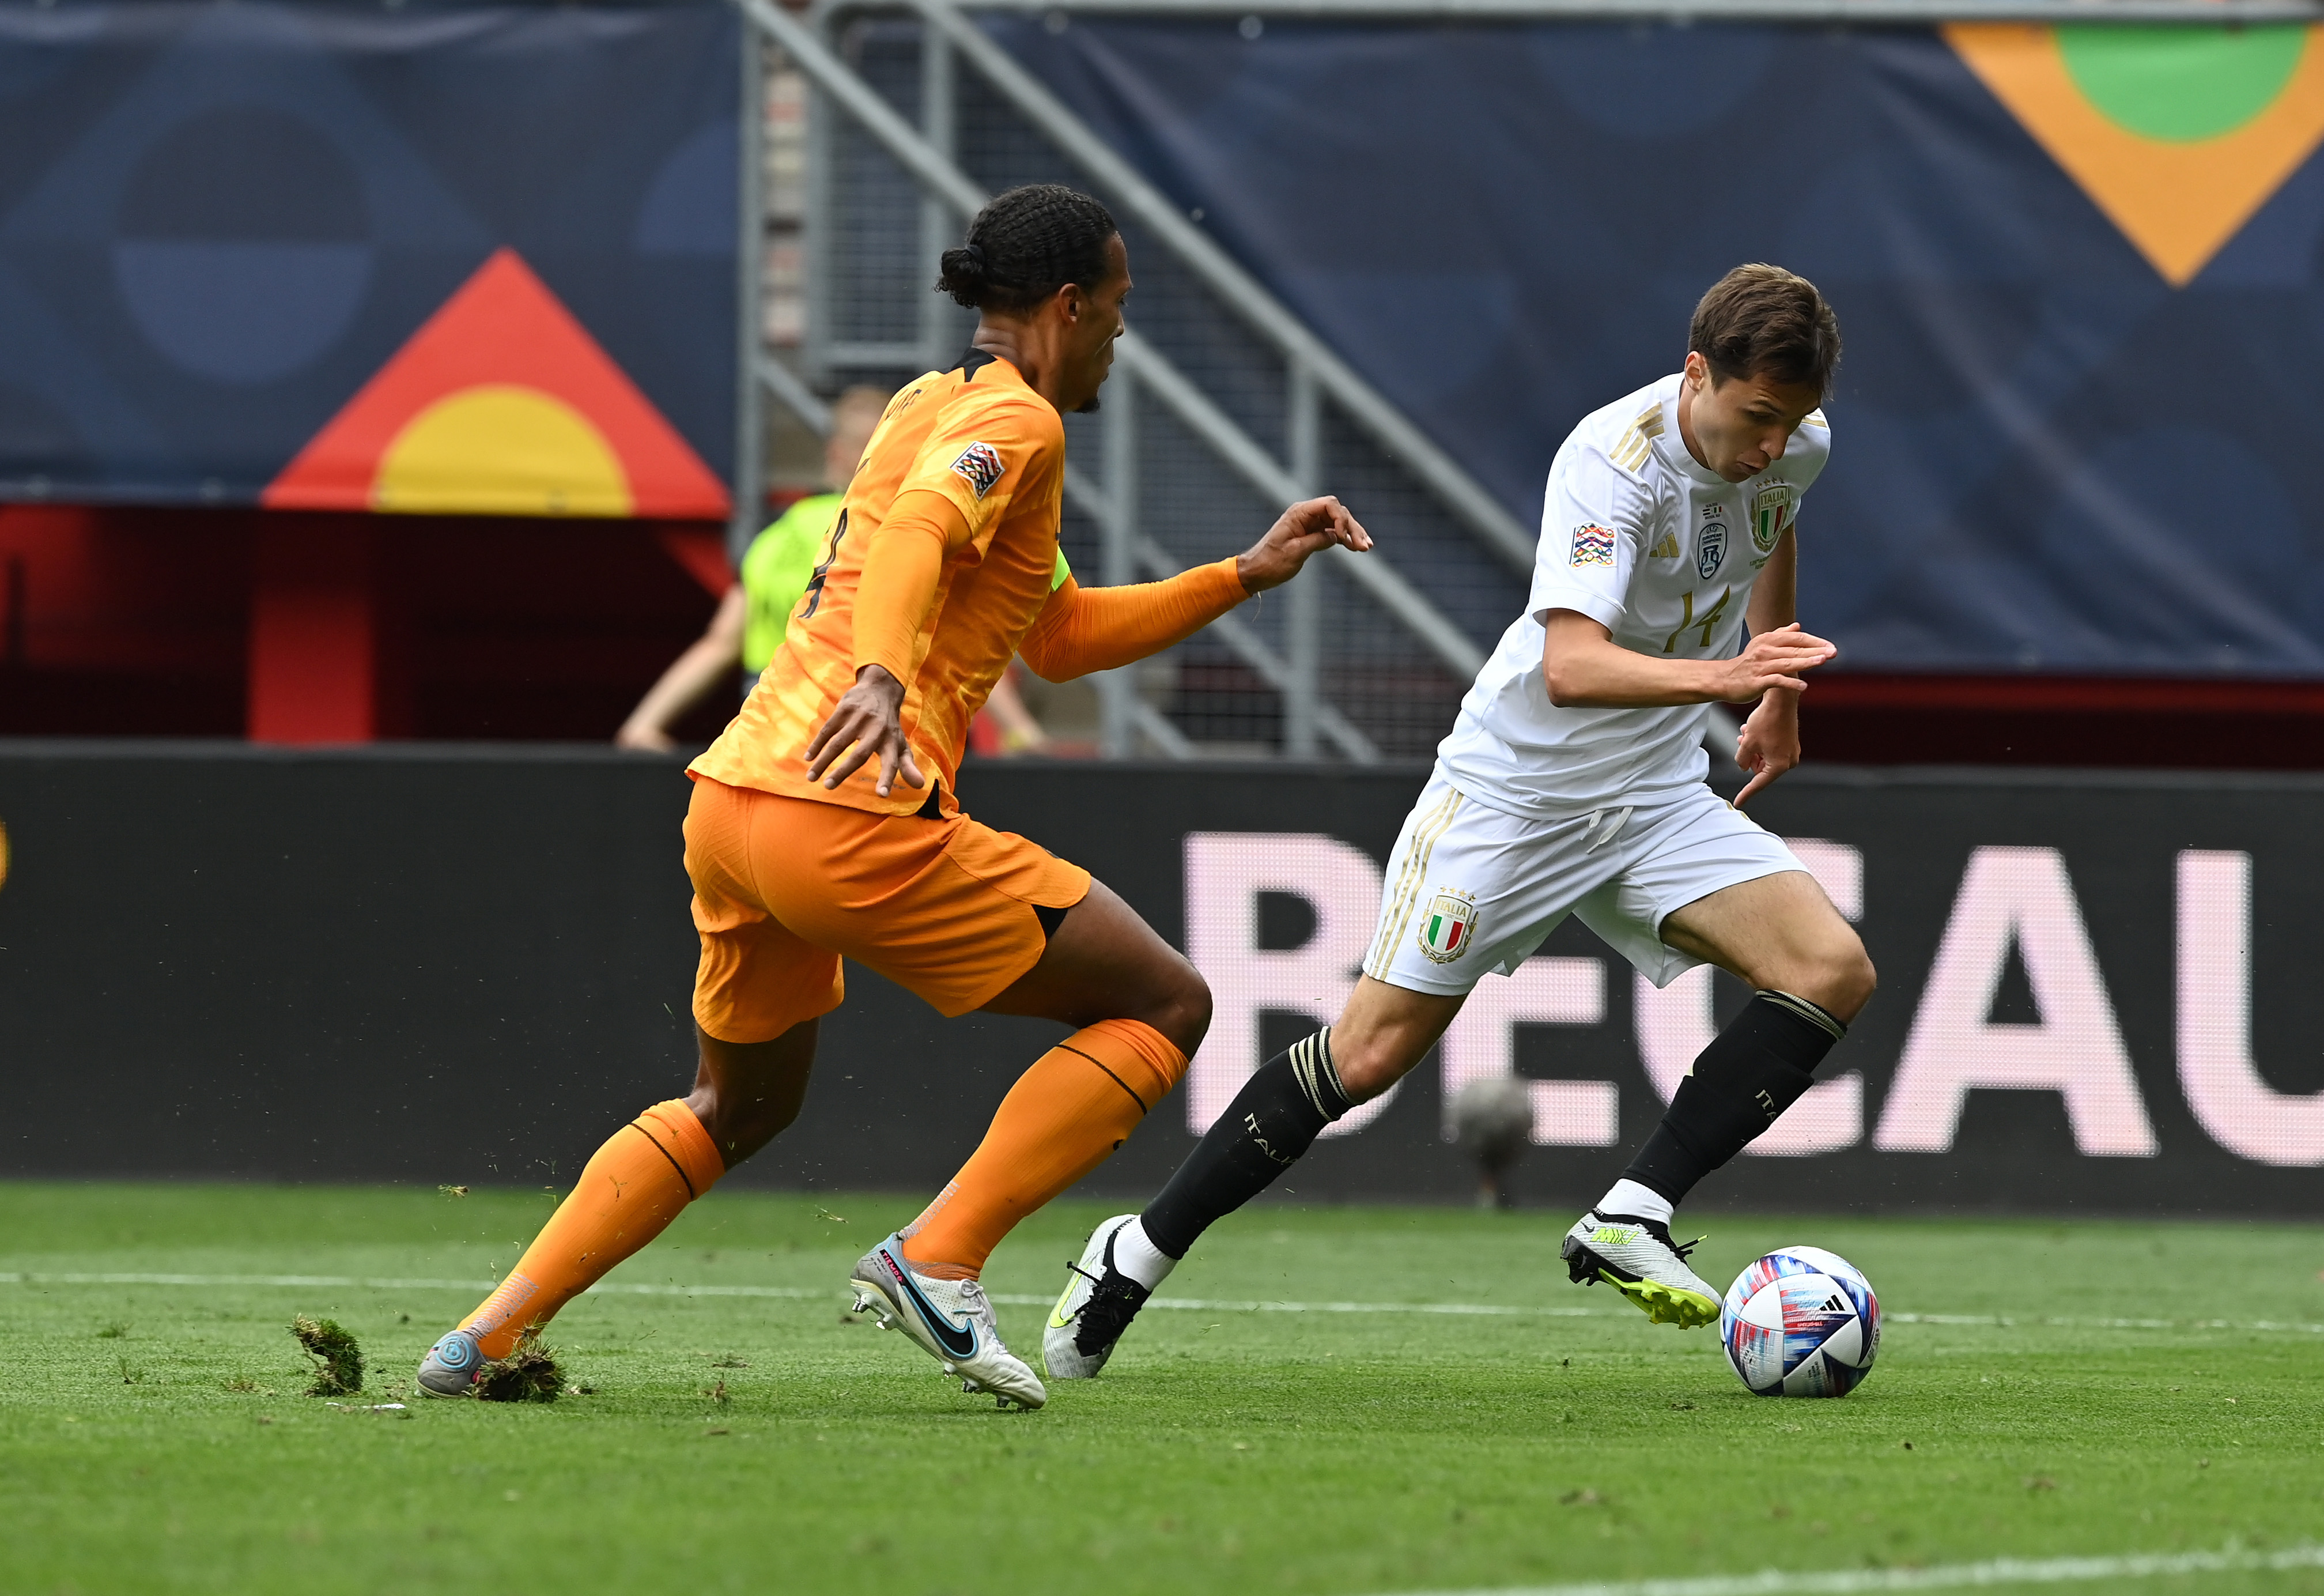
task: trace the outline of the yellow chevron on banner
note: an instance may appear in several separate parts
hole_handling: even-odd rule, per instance
[[[1942,31],[1956,53],[2163,277],[2176,287],[2190,281],[2324,141],[2324,23],[2239,27],[2092,24],[1953,23]]]

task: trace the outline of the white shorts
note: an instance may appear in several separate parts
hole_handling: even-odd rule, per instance
[[[1405,989],[1445,995],[1466,995],[1485,973],[1512,974],[1571,912],[1659,989],[1701,962],[1664,945],[1658,930],[1667,914],[1719,890],[1767,875],[1806,868],[1784,844],[1701,784],[1638,805],[1617,805],[1558,821],[1520,816],[1487,806],[1456,789],[1440,768],[1431,778],[1402,829],[1387,867],[1380,918],[1363,969],[1373,979]]]

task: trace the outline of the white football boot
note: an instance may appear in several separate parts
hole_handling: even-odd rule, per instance
[[[900,1327],[910,1339],[936,1357],[946,1373],[962,1378],[964,1391],[992,1393],[1001,1407],[1042,1407],[1047,1391],[1038,1377],[1002,1343],[990,1303],[977,1281],[937,1279],[917,1274],[904,1256],[899,1236],[892,1234],[864,1255],[853,1270],[850,1282],[856,1293],[855,1310],[877,1313],[881,1328]]]
[[[1666,1225],[1655,1220],[1592,1212],[1582,1216],[1566,1235],[1561,1250],[1574,1282],[1589,1286],[1601,1280],[1614,1287],[1655,1321],[1687,1328],[1714,1323],[1720,1315],[1720,1295],[1690,1268],[1685,1259],[1697,1243],[1675,1244]]]
[[[1130,1213],[1105,1220],[1093,1232],[1078,1261],[1068,1265],[1069,1278],[1045,1329],[1043,1347],[1045,1366],[1051,1378],[1064,1379],[1093,1378],[1101,1371],[1133,1317],[1152,1293],[1114,1265],[1114,1237],[1139,1216]]]
[[[429,1397],[454,1398],[471,1395],[484,1362],[476,1336],[464,1328],[448,1332],[424,1357],[415,1379],[420,1392]]]

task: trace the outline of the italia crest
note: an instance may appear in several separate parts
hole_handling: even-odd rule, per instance
[[[1757,491],[1753,499],[1751,529],[1754,543],[1762,554],[1769,553],[1794,520],[1798,490],[1789,483],[1772,483]]]
[[[1472,896],[1447,890],[1435,895],[1422,918],[1418,936],[1419,948],[1430,961],[1442,964],[1455,962],[1468,950],[1476,918],[1476,907]]]

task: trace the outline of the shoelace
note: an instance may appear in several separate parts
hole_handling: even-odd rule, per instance
[[[1683,1261],[1689,1259],[1692,1251],[1708,1239],[1707,1234],[1700,1235],[1685,1244],[1677,1243],[1665,1222],[1648,1218],[1617,1215],[1615,1220],[1627,1219],[1640,1225],[1651,1238],[1668,1247],[1676,1258]],[[1609,1217],[1593,1211],[1586,1218],[1604,1224]]]
[[[1076,1259],[1068,1259],[1065,1264],[1071,1273],[1079,1276],[1093,1286],[1093,1301],[1095,1288],[1102,1285],[1102,1277],[1091,1273],[1081,1267]],[[1088,1305],[1085,1301],[1082,1308],[1077,1308],[1068,1319],[1068,1323],[1077,1322]]]
[[[1085,1355],[1090,1355],[1117,1341],[1150,1292],[1126,1275],[1117,1272],[1095,1282],[1092,1296],[1077,1315],[1075,1345]]]
[[[1683,1261],[1688,1260],[1693,1250],[1708,1239],[1707,1235],[1699,1235],[1686,1244],[1678,1243],[1665,1222],[1648,1218],[1634,1216],[1615,1216],[1618,1218],[1629,1218],[1645,1229],[1650,1238],[1658,1241],[1669,1249],[1676,1258]],[[1590,1217],[1604,1222],[1606,1217],[1593,1211]]]
[[[1647,1227],[1649,1233],[1668,1247],[1676,1258],[1683,1261],[1688,1260],[1693,1250],[1708,1239],[1706,1235],[1700,1235],[1685,1244],[1677,1243],[1666,1226],[1657,1222],[1648,1221]]]

